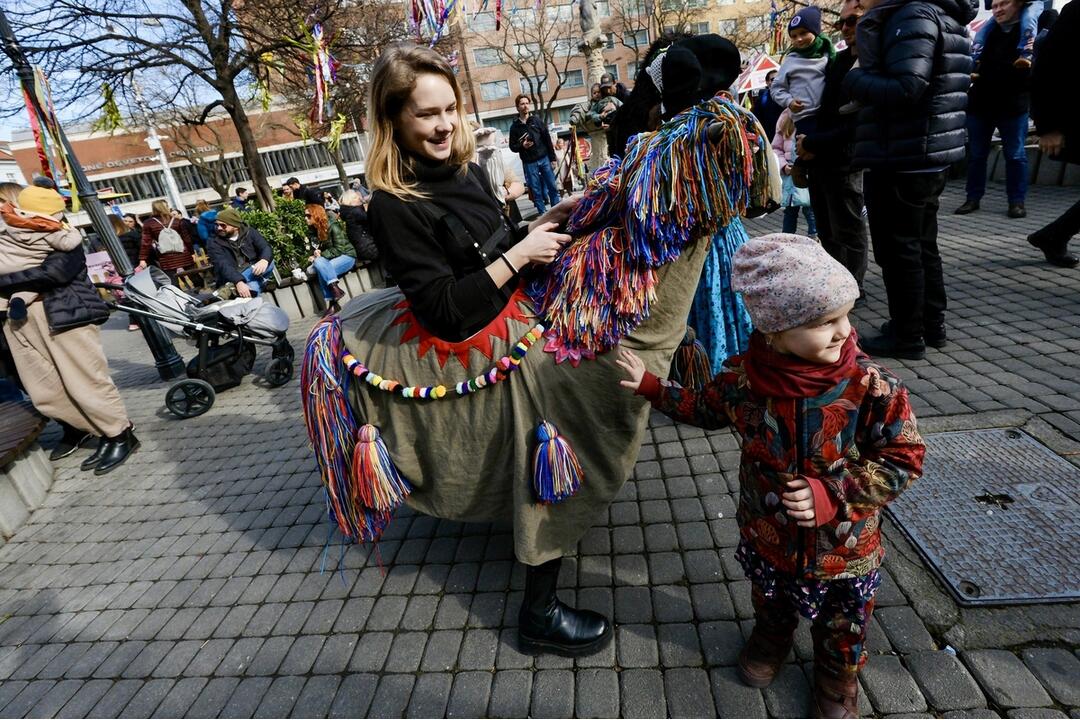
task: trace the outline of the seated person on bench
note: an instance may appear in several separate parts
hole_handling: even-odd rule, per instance
[[[234,283],[238,296],[246,298],[257,296],[262,292],[274,289],[276,285],[272,279],[274,267],[272,252],[268,243],[256,229],[246,225],[237,210],[230,207],[218,212],[215,225],[216,233],[207,244],[207,251],[214,268],[216,284],[219,288],[227,283]]]

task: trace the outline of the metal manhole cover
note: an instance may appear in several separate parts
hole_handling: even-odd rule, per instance
[[[1080,577],[1075,571],[1076,558],[1080,555],[1080,503],[1075,497],[1080,485],[1080,470],[1025,433],[1010,428],[933,434],[925,438],[927,451],[923,477],[889,507],[890,514],[962,605],[1052,602],[1080,599]]]

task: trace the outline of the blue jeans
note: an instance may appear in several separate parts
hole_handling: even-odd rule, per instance
[[[331,282],[336,282],[339,276],[352,268],[355,264],[355,258],[348,255],[342,255],[329,259],[320,256],[314,259],[313,265],[318,277],[323,296],[328,301],[333,299],[328,287]]]
[[[525,181],[532,193],[535,206],[539,214],[543,214],[546,210],[548,205],[553,206],[559,202],[560,197],[554,174],[549,159],[545,157],[532,163],[523,163]]]
[[[1028,114],[1024,113],[1013,117],[998,117],[970,112],[967,117],[969,156],[966,196],[969,200],[980,200],[985,192],[988,160],[994,128],[1000,131],[1003,153],[1006,163],[1006,178],[1007,196],[1009,204],[1024,204],[1028,180],[1028,165],[1025,144],[1028,127]]]
[[[253,271],[253,267],[250,266],[241,272],[245,282],[251,291],[253,297],[259,295],[263,290],[263,286],[267,279],[272,278],[275,266],[271,261],[265,272],[261,276],[256,276]]]
[[[1038,33],[1038,19],[1043,9],[1043,3],[1037,2],[1026,2],[1022,8],[1019,19],[1020,27],[1020,37],[1017,47],[1018,57],[1029,60],[1033,60],[1034,46],[1034,41]],[[977,63],[985,46],[986,41],[992,28],[996,26],[996,21],[991,16],[978,30],[972,44],[972,59]]]
[[[798,217],[801,206],[793,205],[784,208],[782,231],[784,233],[796,233],[798,225]],[[807,235],[816,237],[817,233],[816,219],[811,206],[802,206],[801,209],[806,220],[807,224]]]

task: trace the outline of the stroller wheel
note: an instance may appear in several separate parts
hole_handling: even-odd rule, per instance
[[[214,389],[208,382],[198,379],[188,379],[177,383],[170,387],[167,392],[165,402],[168,410],[182,419],[192,418],[203,414],[213,406],[216,395]]]
[[[265,379],[271,387],[277,387],[286,384],[292,378],[294,371],[293,365],[291,361],[284,358],[278,358],[271,361],[266,370]]]

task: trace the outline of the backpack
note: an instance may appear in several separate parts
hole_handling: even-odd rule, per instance
[[[173,220],[170,219],[168,227],[162,223],[162,228],[158,236],[157,243],[157,249],[160,254],[175,253],[181,253],[185,251],[185,245],[182,236],[172,226]]]

